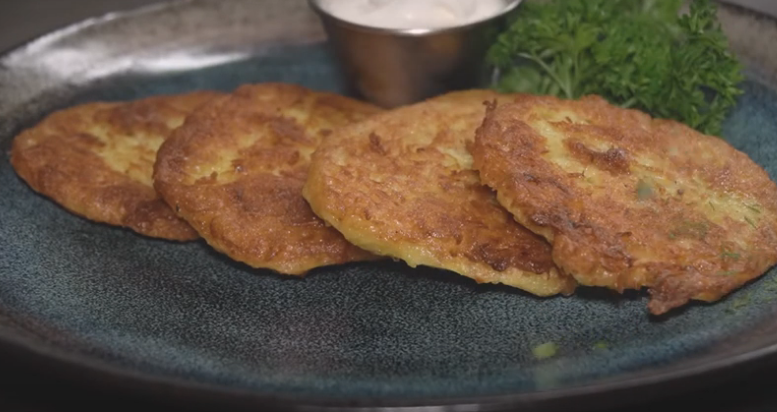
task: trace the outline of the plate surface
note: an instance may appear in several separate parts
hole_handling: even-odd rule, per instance
[[[75,216],[33,192],[16,176],[5,155],[0,163],[0,340],[48,357],[152,385],[162,383],[227,399],[238,396],[255,403],[271,398],[283,405],[368,405],[395,406],[468,404],[494,408],[520,404],[544,410],[578,398],[698,377],[773,353],[777,345],[776,304],[777,270],[715,304],[694,304],[668,317],[652,318],[646,313],[646,295],[632,292],[622,296],[600,290],[580,289],[573,297],[540,299],[505,286],[481,285],[452,273],[425,268],[411,269],[401,263],[357,264],[318,269],[302,280],[251,269],[213,252],[204,242],[178,244],[146,238],[122,229],[96,224]],[[196,0],[172,3],[92,20],[41,38],[0,58],[0,147],[5,154],[14,135],[53,110],[84,101],[129,99],[202,88],[228,91],[243,83],[283,80],[322,90],[345,92],[336,65],[325,46],[323,31],[303,0]],[[735,50],[749,66],[745,94],[725,124],[724,136],[765,168],[773,178],[777,175],[777,96],[777,53],[769,50],[777,38],[777,26],[773,20],[726,6],[720,15]],[[555,357],[536,359],[531,349],[550,341],[558,347]],[[565,411],[582,405],[564,403]]]

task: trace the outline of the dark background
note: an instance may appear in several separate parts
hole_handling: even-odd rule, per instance
[[[158,388],[156,396],[140,396],[124,382],[85,375],[70,370],[53,367],[44,360],[32,360],[0,345],[0,412],[54,412],[92,409],[118,411],[159,410],[191,410],[204,408],[204,404],[176,406],[168,402],[160,403],[158,395],[166,399],[179,399],[182,403],[186,398],[166,388]],[[757,369],[732,374],[721,384],[707,385],[678,397],[671,397],[658,402],[628,408],[600,410],[604,412],[650,412],[668,409],[672,410],[718,412],[756,412],[777,411],[777,365],[773,361],[768,364],[755,365]],[[6,50],[50,31],[80,20],[113,11],[129,9],[154,3],[158,0],[0,0],[0,50]],[[777,0],[729,0],[736,3],[777,16]],[[596,407],[600,403],[594,400],[591,406]]]

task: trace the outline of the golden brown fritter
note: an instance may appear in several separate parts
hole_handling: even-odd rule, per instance
[[[499,96],[493,92],[474,90],[452,93],[417,104],[397,109],[337,131],[321,145],[314,155],[308,180],[302,193],[317,214],[345,235],[351,242],[377,254],[402,259],[412,267],[423,265],[451,270],[480,282],[503,283],[543,296],[573,292],[575,284],[571,277],[561,275],[552,263],[549,243],[517,224],[509,213],[497,203],[493,192],[481,184],[476,172],[470,168],[472,160],[466,148],[474,139],[475,129],[481,124],[485,111],[484,102]]]
[[[200,91],[181,95],[157,96],[130,102],[107,103],[101,102],[84,104],[53,113],[32,128],[24,131],[14,139],[11,154],[11,163],[19,176],[29,184],[32,189],[50,198],[71,212],[94,221],[126,227],[146,236],[182,241],[196,239],[198,234],[183,220],[177,217],[153,189],[152,176],[157,149],[175,128],[182,124],[187,115],[206,102],[220,94],[216,92]]]
[[[777,261],[777,187],[762,168],[721,139],[699,133],[680,123],[652,118],[641,112],[614,107],[595,95],[575,101],[536,96],[490,107],[471,151],[482,180],[497,191],[498,201],[514,214],[518,221],[552,242],[554,263],[585,285],[605,286],[619,291],[647,286],[652,296],[648,307],[653,314],[662,314],[691,300],[714,301],[762,274]]]
[[[371,259],[375,256],[350,244],[337,232],[315,216],[300,193],[307,175],[310,156],[319,144],[337,128],[367,118],[381,110],[374,106],[334,94],[315,92],[296,85],[268,83],[242,86],[228,98],[216,101],[191,116],[160,149],[155,167],[154,184],[166,201],[186,219],[212,247],[234,259],[257,268],[268,268],[286,274],[303,274],[315,267]]]

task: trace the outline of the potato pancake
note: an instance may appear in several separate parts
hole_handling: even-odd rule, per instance
[[[471,168],[472,158],[465,147],[472,142],[485,113],[484,101],[498,99],[497,93],[473,90],[452,93],[391,111],[334,132],[316,151],[303,193],[316,214],[336,228],[351,242],[374,253],[404,260],[411,267],[422,265],[450,270],[480,282],[507,284],[541,296],[573,292],[575,285],[573,279],[560,273],[552,263],[550,246],[545,240],[516,223],[510,214],[498,204],[492,191],[481,183],[476,172]]]
[[[340,127],[365,119],[381,110],[377,107],[335,94],[315,92],[302,87],[288,84],[267,83],[241,86],[227,98],[216,101],[192,115],[160,149],[155,167],[154,185],[167,202],[215,249],[234,259],[257,268],[268,268],[284,274],[301,275],[316,267],[377,258],[346,241],[342,235],[315,216],[300,193],[307,176],[310,157],[319,144]]]
[[[55,112],[33,127],[22,132],[14,139],[11,151],[11,163],[18,175],[35,191],[41,193],[71,212],[94,221],[125,227],[146,236],[181,241],[197,239],[198,235],[186,222],[178,217],[159,196],[153,187],[152,176],[157,149],[173,130],[181,124],[189,113],[220,94],[216,92],[200,91],[181,95],[157,96],[130,102],[99,102],[80,105]]]
[[[573,101],[544,96],[532,96],[508,103],[496,102],[491,105],[471,151],[482,180],[497,191],[497,198],[521,223],[552,242],[554,262],[583,285],[602,286],[620,291],[648,287],[650,295],[649,311],[657,316],[693,300],[714,301],[764,273],[777,261],[777,188],[764,169],[720,138],[704,135],[680,123],[653,118],[639,111],[617,108],[596,95]]]

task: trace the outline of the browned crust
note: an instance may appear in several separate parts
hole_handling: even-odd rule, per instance
[[[111,103],[101,102],[85,104],[55,112],[33,127],[20,133],[14,140],[11,151],[11,163],[19,176],[34,190],[48,197],[72,213],[94,221],[125,227],[146,236],[181,241],[197,239],[197,233],[183,220],[177,217],[151,186],[151,178],[157,147],[188,114],[219,93],[201,91],[175,96],[158,96],[125,103]]]
[[[155,167],[154,184],[167,202],[200,233],[212,247],[236,260],[258,268],[269,268],[281,273],[301,275],[316,267],[377,258],[346,241],[342,235],[315,216],[300,193],[307,175],[310,156],[321,141],[335,129],[366,118],[381,110],[376,107],[334,94],[315,92],[302,87],[288,84],[268,83],[242,86],[227,98],[216,101],[191,116],[160,149]]]
[[[514,214],[517,220],[552,242],[554,262],[583,284],[619,289],[650,287],[650,312],[660,315],[693,299],[714,301],[763,273],[777,261],[777,187],[762,168],[721,139],[699,133],[677,122],[653,119],[641,112],[617,108],[594,96],[575,101],[535,96],[490,107],[471,152],[482,180],[497,191],[499,202]]]
[[[572,278],[559,273],[552,262],[549,244],[515,222],[511,215],[497,203],[492,191],[481,184],[476,172],[470,168],[471,158],[466,148],[474,139],[475,129],[481,124],[485,111],[484,102],[499,97],[496,93],[478,90],[453,93],[375,116],[369,120],[338,130],[318,148],[303,193],[316,213],[344,234],[348,240],[375,253],[404,260],[412,266],[423,265],[451,270],[480,282],[503,283],[543,296],[572,292],[576,284]]]

